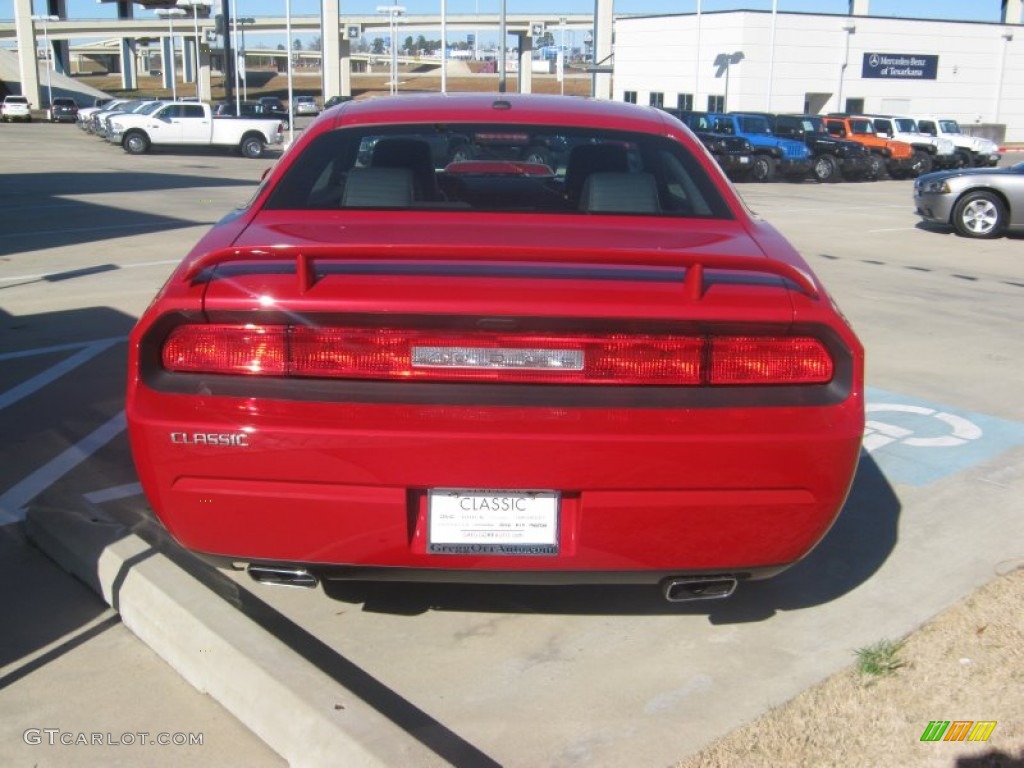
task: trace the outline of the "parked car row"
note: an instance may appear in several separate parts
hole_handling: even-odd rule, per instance
[[[236,148],[244,157],[259,158],[267,146],[281,143],[285,125],[276,117],[257,117],[219,118],[209,104],[192,101],[126,100],[117,99],[101,106],[79,110],[78,119],[79,127],[125,149],[129,154],[144,154],[154,146],[194,147],[199,146],[219,146]]]
[[[895,179],[913,178],[936,169],[993,166],[999,162],[998,147],[989,140],[964,134],[954,120],[916,119],[909,117],[888,115],[733,113],[712,113],[666,109],[696,133],[729,177],[737,181],[769,181],[778,177],[800,182],[809,176],[823,183],[844,180],[876,180],[888,176]]]

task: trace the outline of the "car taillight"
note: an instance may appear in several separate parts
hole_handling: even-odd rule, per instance
[[[189,325],[176,328],[167,339],[162,350],[163,365],[167,370],[234,374],[285,375],[289,373],[286,355],[288,326],[251,326]]]
[[[828,351],[819,339],[807,337],[718,337],[711,340],[710,384],[722,385],[828,383],[833,377],[833,361]]]
[[[448,332],[407,329],[325,328],[294,326],[187,325],[174,328],[164,344],[161,357],[165,369],[175,372],[358,379],[639,385],[716,385],[825,383],[832,379],[833,363],[823,343],[811,337],[775,337],[691,336],[664,334],[526,334],[487,332]]]

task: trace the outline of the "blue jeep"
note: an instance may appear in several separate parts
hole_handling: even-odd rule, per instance
[[[751,179],[759,181],[770,181],[777,173],[792,181],[801,181],[807,177],[812,165],[812,157],[810,151],[803,141],[780,138],[773,134],[768,120],[762,115],[736,113],[724,114],[713,113],[707,116],[713,122],[716,132],[746,138],[753,147],[755,153],[751,170]]]

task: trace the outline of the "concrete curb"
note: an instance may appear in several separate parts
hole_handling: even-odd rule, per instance
[[[211,696],[293,766],[343,765],[382,768],[399,765],[434,766],[448,763],[229,604],[144,540],[118,524],[93,521],[74,511],[44,507],[30,508],[24,524],[28,538],[66,570],[85,582],[119,613],[124,624],[198,690]]]

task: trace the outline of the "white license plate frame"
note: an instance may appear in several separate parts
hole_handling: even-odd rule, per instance
[[[427,537],[426,550],[428,554],[461,554],[499,556],[557,556],[559,551],[559,515],[561,504],[560,492],[544,490],[507,490],[438,488],[427,490]]]

